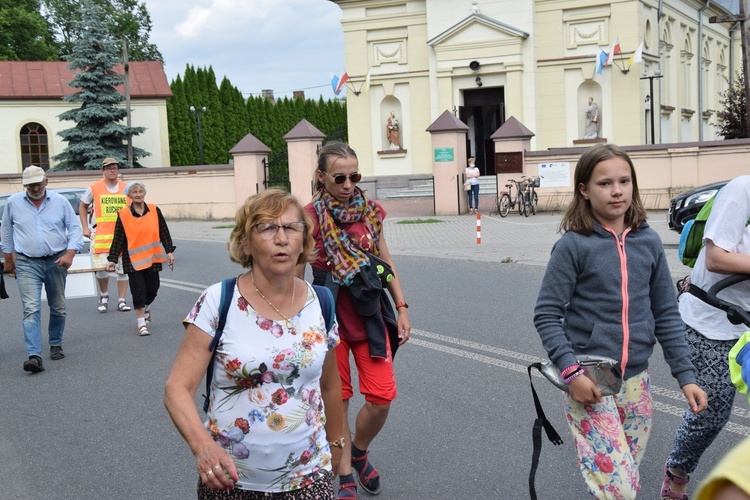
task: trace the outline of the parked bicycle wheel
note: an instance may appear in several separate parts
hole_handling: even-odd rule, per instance
[[[522,212],[525,217],[528,217],[530,213],[531,209],[531,203],[529,193],[524,193],[522,196]]]
[[[497,206],[498,212],[501,217],[505,217],[509,214],[511,204],[510,197],[507,193],[503,193],[498,200],[498,204]]]
[[[535,215],[537,213],[538,203],[538,194],[535,192],[533,192],[531,202],[531,213]]]
[[[523,192],[519,192],[516,201],[517,206],[519,215],[523,215],[524,211],[524,196]]]

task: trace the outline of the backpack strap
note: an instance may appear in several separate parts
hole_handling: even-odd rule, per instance
[[[563,441],[552,425],[546,418],[539,399],[534,387],[531,374],[531,369],[537,369],[541,374],[541,364],[537,362],[532,364],[527,367],[537,417],[534,422],[532,434],[533,442],[533,450],[531,468],[529,476],[529,491],[531,500],[537,500],[537,495],[535,489],[535,477],[539,462],[539,459],[542,446],[542,437],[541,432],[543,427],[552,445],[562,445]]]
[[[333,296],[331,292],[327,287],[319,285],[312,285],[317,295],[325,322],[326,326],[326,332],[330,331],[333,325],[335,318],[335,306]]]
[[[204,396],[204,400],[203,411],[207,412],[209,405],[209,400],[213,375],[214,363],[216,355],[216,349],[221,339],[226,322],[228,312],[232,302],[237,277],[233,277],[222,280],[222,288],[220,306],[219,322],[213,338],[210,344],[209,349],[212,353],[207,369],[206,380],[206,392]]]

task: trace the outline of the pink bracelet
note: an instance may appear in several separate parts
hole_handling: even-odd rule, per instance
[[[564,379],[572,373],[579,369],[579,365],[577,363],[566,368],[561,372],[561,375]]]
[[[581,369],[579,369],[579,370],[573,373],[566,378],[565,378],[564,382],[567,384],[568,384],[574,379],[584,373],[585,372]]]

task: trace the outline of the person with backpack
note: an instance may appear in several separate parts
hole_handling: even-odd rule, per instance
[[[550,359],[560,370],[568,389],[565,398],[566,419],[575,441],[579,467],[589,492],[593,497],[633,499],[640,489],[638,468],[642,460],[651,429],[653,410],[648,365],[656,340],[660,343],[673,377],[677,380],[693,412],[703,411],[706,403],[705,393],[698,387],[676,302],[675,291],[661,240],[646,222],[646,212],[640,198],[635,170],[627,153],[615,145],[597,145],[582,154],[575,168],[573,199],[562,220],[560,228],[564,233],[553,247],[535,308],[534,323]],[[596,383],[587,377],[579,359],[582,355],[604,356],[617,360],[622,383],[618,392],[611,396],[603,396]]]
[[[697,415],[686,411],[675,435],[673,447],[666,461],[662,492],[662,499],[687,500],[686,488],[692,472],[697,468],[700,458],[729,420],[736,392],[731,379],[728,356],[730,351],[747,328],[745,324],[733,325],[728,319],[725,312],[706,303],[690,293],[683,293],[679,300],[679,310],[687,331],[686,337],[691,350],[692,362],[697,370],[697,383],[708,392],[708,410]],[[750,274],[750,175],[743,175],[732,180],[717,194],[706,223],[703,235],[704,248],[700,252],[690,277],[691,284],[706,290],[729,274]],[[750,309],[750,283],[745,281],[722,290],[721,298],[746,310]]]
[[[220,282],[204,291],[184,321],[186,333],[166,382],[164,403],[175,425],[196,457],[199,499],[230,498],[335,499],[333,483],[345,445],[341,388],[334,349],[339,341],[337,323],[325,320],[330,314],[311,285],[295,276],[295,267],[314,258],[314,243],[311,233],[312,221],[294,196],[277,188],[249,197],[237,213],[229,244],[230,258],[249,270],[238,276],[227,293]],[[193,399],[209,364],[210,396],[207,401],[205,423],[201,421]],[[330,294],[323,288],[329,308],[333,309]],[[212,343],[214,335],[219,335],[219,343]]]

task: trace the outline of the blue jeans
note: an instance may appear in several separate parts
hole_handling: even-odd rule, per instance
[[[478,209],[478,200],[479,188],[479,184],[474,184],[476,185],[471,185],[471,189],[468,192],[468,208],[470,209],[475,208],[473,209]],[[474,202],[472,206],[472,197]]]
[[[29,356],[41,356],[42,348],[41,319],[41,295],[42,283],[45,287],[47,299],[50,309],[49,332],[49,346],[61,346],[66,318],[65,295],[65,289],[67,270],[54,263],[56,259],[63,255],[63,251],[54,256],[42,259],[31,259],[22,255],[16,255],[15,265],[20,297],[24,308],[23,325],[25,346]]]

